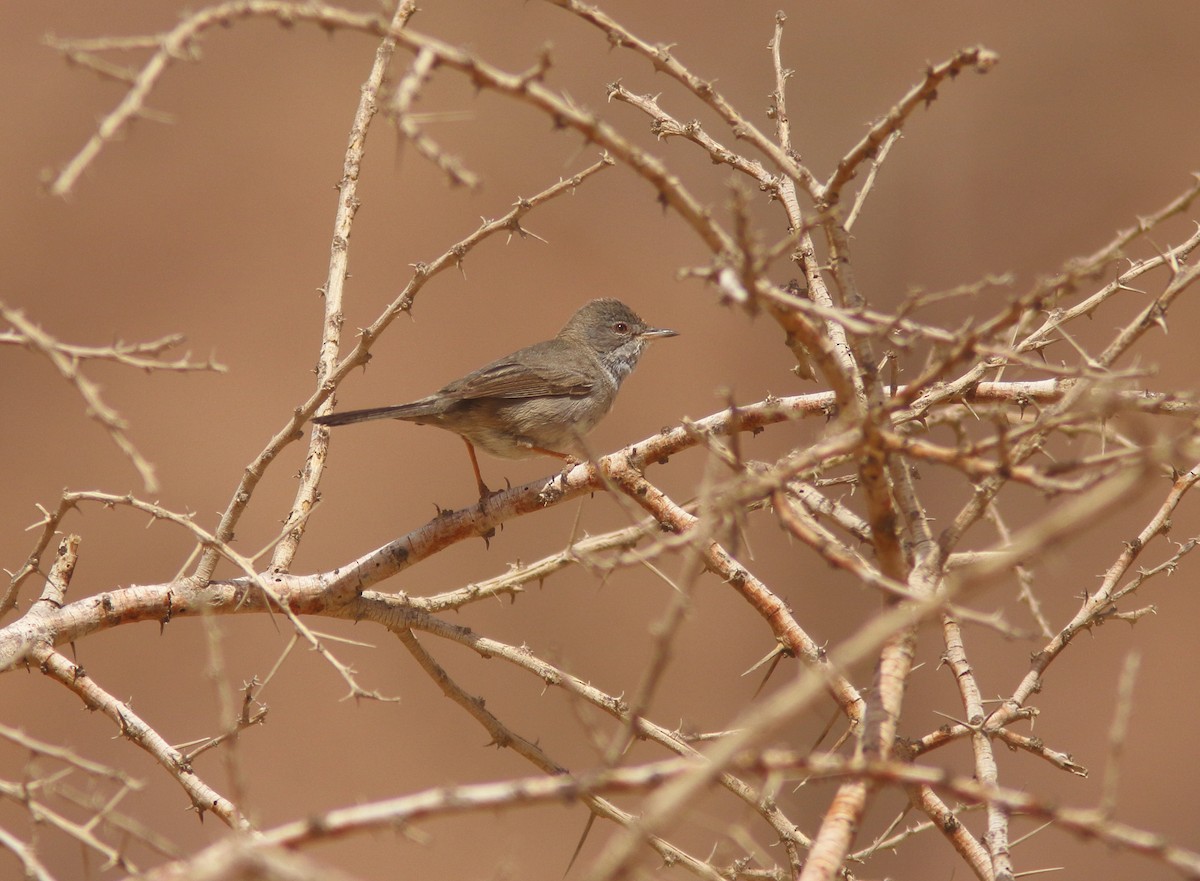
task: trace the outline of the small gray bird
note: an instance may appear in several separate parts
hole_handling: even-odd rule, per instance
[[[466,442],[481,499],[491,494],[481,475],[474,447],[478,446],[496,457],[516,459],[542,453],[566,460],[587,458],[581,440],[611,409],[622,381],[631,373],[650,339],[677,336],[676,331],[650,327],[626,305],[614,298],[594,299],[579,309],[554,338],[523,348],[450,383],[432,395],[405,404],[341,412],[313,418],[314,424],[334,426],[379,419],[395,419],[438,426],[459,434]]]

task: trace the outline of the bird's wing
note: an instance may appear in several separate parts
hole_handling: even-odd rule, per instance
[[[596,383],[576,367],[560,364],[548,364],[540,359],[519,360],[512,358],[503,358],[448,386],[443,390],[463,400],[484,397],[581,397],[591,391]]]

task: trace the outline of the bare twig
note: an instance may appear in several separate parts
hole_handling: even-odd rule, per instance
[[[395,41],[385,37],[377,48],[372,68],[360,91],[360,100],[353,119],[340,182],[327,277],[323,287],[324,307],[322,338],[316,371],[316,387],[319,394],[336,368],[341,340],[343,297],[349,262],[349,245],[353,221],[360,203],[358,185],[367,135],[377,108],[378,94],[395,49]],[[308,451],[294,502],[284,521],[287,530],[275,548],[271,563],[272,571],[288,571],[298,549],[309,514],[318,497],[318,487],[327,458],[329,441],[327,430],[314,429],[311,434]],[[416,10],[416,0],[406,0],[398,4],[391,20],[391,29],[402,29]],[[198,567],[199,576],[206,579],[211,573],[212,552],[208,551]]]
[[[65,380],[74,386],[86,405],[88,415],[102,425],[119,449],[131,462],[141,478],[147,492],[157,492],[158,485],[153,466],[140,452],[126,434],[128,424],[100,398],[99,387],[79,371],[79,363],[60,342],[29,320],[23,313],[0,302],[0,317],[19,333],[27,345],[45,356]]]

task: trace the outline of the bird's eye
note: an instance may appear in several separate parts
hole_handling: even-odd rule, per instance
[[[629,333],[629,325],[624,322],[617,322],[613,324],[612,329],[617,333],[623,335]]]

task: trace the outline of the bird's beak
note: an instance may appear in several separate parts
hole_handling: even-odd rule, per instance
[[[664,338],[677,336],[678,332],[673,330],[661,328],[648,328],[640,332],[639,336],[644,339]]]

